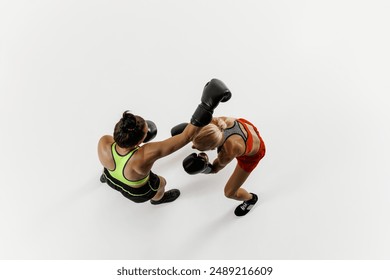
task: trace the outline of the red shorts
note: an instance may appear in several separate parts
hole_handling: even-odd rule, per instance
[[[238,165],[245,171],[249,173],[253,171],[260,161],[264,156],[266,151],[265,145],[263,140],[259,134],[257,130],[256,131],[256,132],[260,140],[260,146],[259,151],[255,154],[250,156],[244,155],[236,158],[238,162]]]

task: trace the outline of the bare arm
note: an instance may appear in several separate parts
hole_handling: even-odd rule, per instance
[[[212,173],[217,173],[221,170],[232,161],[235,157],[236,156],[230,155],[225,155],[221,152],[215,160],[213,161],[212,166]]]
[[[112,162],[111,163],[112,157],[111,150],[111,146],[114,141],[113,137],[109,135],[104,135],[106,136],[101,137],[98,143],[98,156],[100,161],[103,166],[110,169],[114,168],[114,166]]]
[[[148,143],[143,146],[143,151],[144,161],[148,163],[151,166],[157,160],[168,155],[169,155],[183,147],[191,141],[193,137],[200,129],[200,127],[197,127],[189,123],[182,133],[169,138],[162,141]]]
[[[212,173],[216,173],[220,171],[234,159],[243,153],[242,151],[243,147],[240,145],[234,142],[225,142],[221,150],[218,154],[218,157],[213,161],[212,166],[213,164]]]

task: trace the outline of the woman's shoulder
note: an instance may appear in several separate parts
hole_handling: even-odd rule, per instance
[[[236,120],[236,118],[224,116],[220,116],[218,117],[214,117],[213,120],[214,123],[217,124],[219,120],[224,122],[228,125],[226,126],[229,127],[234,124],[234,123]]]
[[[113,137],[109,135],[105,135],[100,138],[98,145],[98,156],[100,161],[104,167],[111,169],[115,168],[114,167],[112,160],[111,147],[112,143],[114,143]]]
[[[98,147],[103,147],[109,145],[111,146],[114,141],[113,137],[110,135],[106,135],[102,136],[99,140]]]

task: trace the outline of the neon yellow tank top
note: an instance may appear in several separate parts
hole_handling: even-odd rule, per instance
[[[149,174],[144,178],[140,180],[136,181],[131,181],[126,179],[124,175],[124,169],[128,161],[132,156],[139,148],[140,147],[137,147],[131,151],[126,155],[122,156],[118,154],[115,148],[116,147],[116,143],[114,141],[111,148],[113,157],[115,164],[115,169],[113,170],[108,170],[111,176],[123,183],[129,186],[141,185],[142,184],[146,183],[149,179]]]

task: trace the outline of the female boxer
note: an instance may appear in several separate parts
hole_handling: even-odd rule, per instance
[[[98,144],[98,153],[99,159],[104,168],[104,171],[100,179],[102,183],[106,183],[123,194],[127,198],[135,202],[144,202],[150,200],[152,204],[159,204],[174,201],[180,194],[179,190],[173,189],[165,192],[166,180],[162,177],[157,175],[151,171],[153,165],[155,161],[172,153],[189,143],[196,132],[211,121],[213,111],[220,102],[225,102],[229,100],[231,96],[230,92],[222,82],[216,79],[212,79],[204,88],[201,101],[191,119],[191,124],[188,125],[181,134],[158,142],[153,142],[142,144],[151,140],[156,136],[157,130],[153,122],[149,121],[145,121],[141,116],[134,115],[127,111],[123,113],[122,117],[115,126],[113,136],[107,134],[101,138]]]
[[[203,151],[213,150],[217,148],[217,157],[212,164],[208,162],[208,157],[204,152],[198,155],[194,153],[188,156],[183,162],[183,166],[188,174],[205,173],[217,173],[235,158],[237,159],[237,166],[225,186],[224,192],[226,197],[244,202],[235,209],[235,214],[238,216],[246,215],[251,209],[258,199],[256,194],[247,192],[244,188],[241,187],[248,177],[258,164],[265,154],[265,145],[256,127],[251,123],[244,119],[238,119],[226,117],[217,117],[212,119],[211,123],[202,128],[192,139],[193,148]]]

